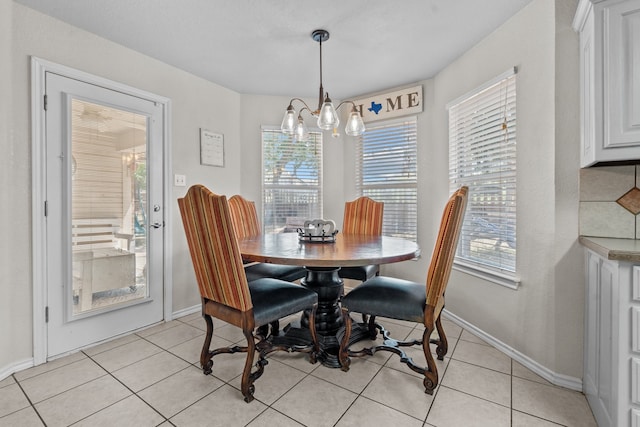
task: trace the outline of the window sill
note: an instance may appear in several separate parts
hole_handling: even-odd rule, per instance
[[[453,269],[497,284],[514,290],[518,289],[520,285],[520,278],[514,275],[503,274],[459,261],[454,261]]]

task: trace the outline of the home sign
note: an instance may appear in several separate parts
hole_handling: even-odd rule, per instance
[[[354,102],[365,122],[369,122],[419,113],[423,111],[422,93],[422,85],[411,87],[355,100]]]

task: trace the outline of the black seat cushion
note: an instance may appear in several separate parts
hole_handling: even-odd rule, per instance
[[[253,311],[256,327],[261,326],[311,307],[316,303],[318,298],[315,292],[299,285],[275,279],[267,278],[262,278],[249,283],[249,288],[253,306]]]
[[[353,312],[423,323],[426,300],[426,285],[400,279],[382,276],[377,276],[356,287],[343,297],[342,306]]]
[[[298,266],[264,263],[256,263],[245,267],[245,273],[249,282],[262,278],[274,278],[286,281],[293,281],[305,277],[307,271],[302,267]]]
[[[363,282],[375,276],[379,270],[379,265],[363,265],[365,266],[349,267],[343,267],[338,271],[339,277],[344,278],[362,281]]]

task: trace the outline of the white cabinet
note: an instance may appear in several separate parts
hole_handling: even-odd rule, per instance
[[[608,260],[590,250],[586,250],[587,290],[586,297],[583,388],[596,419],[600,427],[640,427],[640,265],[628,262]]]
[[[640,160],[640,0],[580,0],[573,25],[575,30],[580,32],[580,46],[581,138],[581,166],[584,167],[603,162]]]

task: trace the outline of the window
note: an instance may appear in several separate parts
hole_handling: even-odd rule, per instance
[[[449,179],[451,192],[463,185],[470,187],[467,209],[455,260],[455,267],[487,279],[515,288],[518,283],[516,272],[516,76],[515,69],[508,72],[448,105],[449,115]]]
[[[396,120],[375,126],[368,125],[366,131],[359,139],[357,154],[358,161],[356,168],[357,189],[361,196],[367,196],[375,200],[384,202],[383,235],[406,238],[415,241],[417,240],[417,129],[415,117],[407,119]]]
[[[311,132],[307,142],[294,142],[292,137],[283,133],[278,129],[272,129],[262,128],[262,153],[263,162],[262,175],[263,189],[262,193],[263,219],[263,229],[264,233],[295,232],[297,228],[302,227],[305,219],[322,218],[322,132]]]

